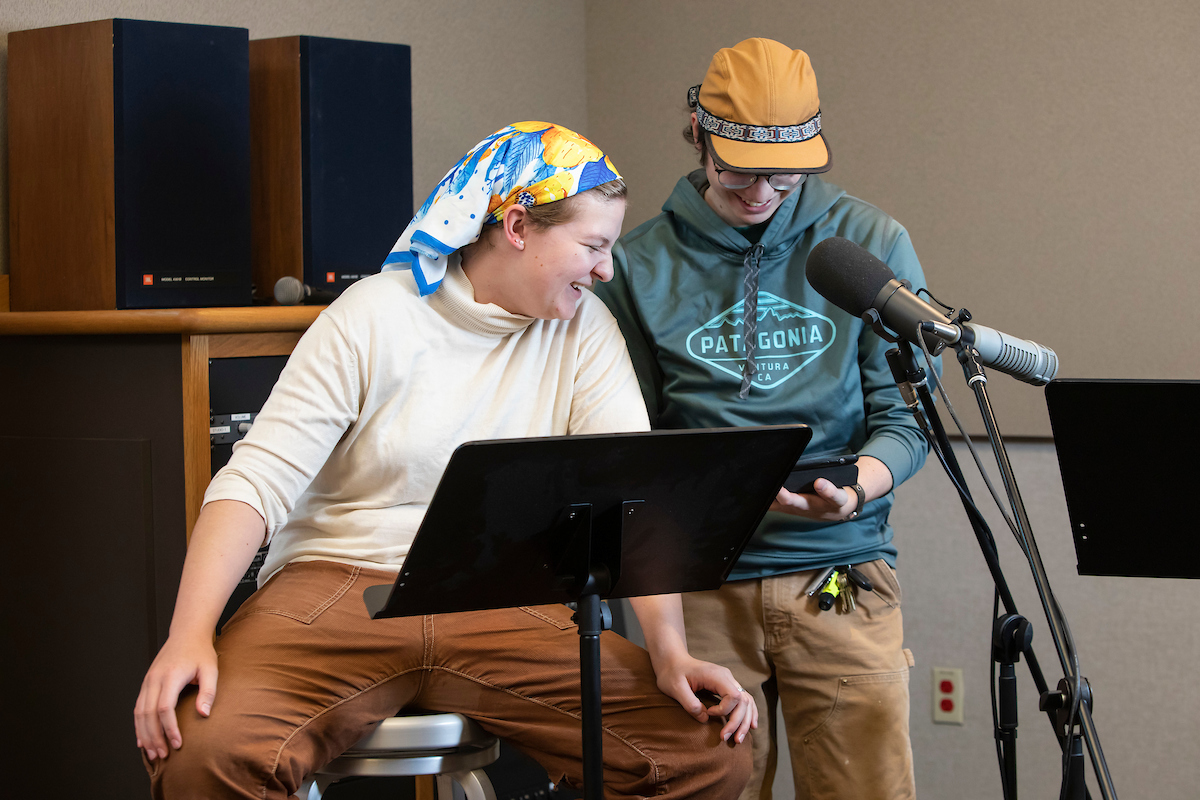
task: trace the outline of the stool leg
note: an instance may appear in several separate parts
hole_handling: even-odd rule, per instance
[[[481,769],[452,773],[447,777],[455,782],[463,788],[467,800],[498,800],[493,787],[485,771]],[[441,777],[439,775],[439,791]]]
[[[437,789],[436,795],[438,800],[454,800],[454,783],[451,774],[439,774],[435,778]]]

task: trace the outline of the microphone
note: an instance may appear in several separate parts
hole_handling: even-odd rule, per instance
[[[337,298],[337,293],[315,289],[303,283],[299,279],[289,276],[284,276],[277,281],[273,291],[275,300],[282,305],[308,304],[327,305]]]
[[[937,354],[948,344],[963,343],[976,349],[982,364],[1036,386],[1044,385],[1054,378],[1058,369],[1058,358],[1052,350],[1034,342],[1018,338],[972,322],[953,324],[945,313],[920,298],[898,279],[887,265],[856,243],[839,237],[832,237],[817,244],[809,254],[806,266],[806,277],[815,290],[839,308],[859,317],[874,308],[883,324],[909,342],[917,343],[918,328],[931,354]]]
[[[1035,342],[1023,339],[971,322],[966,322],[962,325],[964,341],[973,346],[979,354],[981,363],[1034,386],[1043,386],[1055,378],[1058,370],[1058,357],[1054,351]],[[969,331],[973,339],[966,338]]]

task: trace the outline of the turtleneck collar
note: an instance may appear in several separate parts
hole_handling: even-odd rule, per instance
[[[503,336],[521,331],[536,321],[535,318],[511,313],[493,303],[481,304],[475,301],[474,289],[461,267],[461,258],[456,252],[449,256],[445,278],[437,291],[431,296],[429,301],[432,307],[458,326],[475,333],[491,336]]]

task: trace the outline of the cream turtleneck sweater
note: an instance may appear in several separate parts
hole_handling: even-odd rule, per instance
[[[399,571],[451,453],[463,441],[645,430],[649,427],[638,384],[617,325],[603,304],[586,291],[572,320],[542,320],[510,314],[494,304],[476,304],[470,283],[454,259],[438,292],[421,299],[409,272],[386,272],[356,282],[318,318],[301,339],[249,434],[235,446],[231,462],[212,479],[204,500],[232,499],[248,503],[263,516],[271,545],[260,583],[288,562],[321,559]]]

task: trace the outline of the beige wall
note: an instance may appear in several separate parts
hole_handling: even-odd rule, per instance
[[[1061,377],[1200,377],[1200,282],[1196,238],[1200,209],[1200,90],[1200,5],[1190,0],[1113,1],[1053,0],[866,2],[653,2],[614,0],[587,4],[589,133],[607,148],[632,185],[628,225],[655,214],[676,180],[694,161],[678,137],[685,120],[687,87],[700,82],[713,52],[749,36],[769,36],[810,52],[820,86],[824,126],[834,157],[829,179],[894,216],[908,227],[934,293],[950,305],[968,307],[978,322],[1051,347],[1061,356]],[[1012,435],[1048,435],[1042,392],[998,374],[990,385],[1002,430]],[[973,410],[975,401],[959,389],[957,404]],[[947,373],[956,390],[964,383],[956,366]]]

